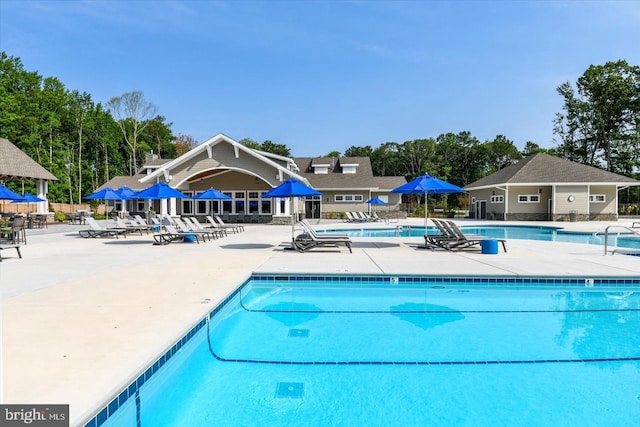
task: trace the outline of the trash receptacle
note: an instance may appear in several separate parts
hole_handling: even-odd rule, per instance
[[[577,222],[577,211],[574,210],[569,212],[570,222]]]
[[[493,239],[485,239],[481,241],[481,248],[482,254],[498,254],[498,241]]]
[[[191,233],[189,234],[185,234],[182,241],[190,243],[194,243],[196,242],[196,238],[195,234],[191,234]]]

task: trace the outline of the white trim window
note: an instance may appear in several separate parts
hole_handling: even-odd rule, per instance
[[[471,197],[470,203],[473,204],[475,204],[477,200],[476,197]]]
[[[192,215],[194,214],[193,207],[193,200],[189,198],[186,198],[182,199],[182,207],[181,214],[184,215]],[[190,197],[194,195],[192,191],[185,191],[184,194]]]
[[[492,195],[490,198],[490,203],[495,203],[493,204],[500,203],[504,203],[504,195]]]
[[[538,194],[533,194],[531,195],[518,195],[518,203],[539,203],[540,201],[540,195]]]
[[[340,203],[346,203],[363,202],[363,196],[360,194],[338,194],[334,195],[334,201]]]
[[[606,195],[604,194],[590,194],[589,197],[589,202],[592,203],[606,203]]]

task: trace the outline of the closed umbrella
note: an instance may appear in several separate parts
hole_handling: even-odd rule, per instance
[[[265,193],[263,197],[274,198],[282,198],[286,197],[290,198],[290,203],[296,197],[321,196],[322,193],[312,188],[307,186],[294,178],[290,178],[281,184]],[[295,231],[295,224],[293,208],[291,212],[292,232],[292,240],[293,242]]]
[[[447,194],[466,191],[464,189],[455,185],[439,179],[428,174],[424,175],[420,176],[409,182],[392,190],[393,193],[410,194],[424,194],[425,198],[425,230],[427,226],[427,219],[428,215],[427,210],[427,194]]]

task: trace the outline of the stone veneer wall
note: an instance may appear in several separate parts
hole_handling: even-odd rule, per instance
[[[547,213],[508,213],[506,219],[509,221],[548,221]]]

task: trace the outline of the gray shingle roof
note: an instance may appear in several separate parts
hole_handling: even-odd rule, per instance
[[[42,179],[55,181],[59,180],[56,177],[35,161],[7,139],[0,138],[0,179]]]
[[[464,188],[468,190],[485,187],[508,184],[529,184],[582,183],[595,183],[626,184],[639,185],[640,181],[594,167],[585,165],[543,153],[538,153],[525,158],[514,164],[470,184]]]
[[[370,158],[366,157],[320,158],[301,157],[303,158],[294,158],[294,161],[300,170],[300,175],[304,176],[309,182],[312,187],[319,190],[325,189],[342,188],[346,189],[351,188],[378,188],[382,190],[390,190],[407,182],[406,179],[400,176],[378,177],[374,176],[371,165]],[[314,169],[311,165],[324,164],[328,163],[333,165],[327,174],[314,174]],[[355,174],[343,174],[340,165],[341,163],[348,164],[358,164]]]

